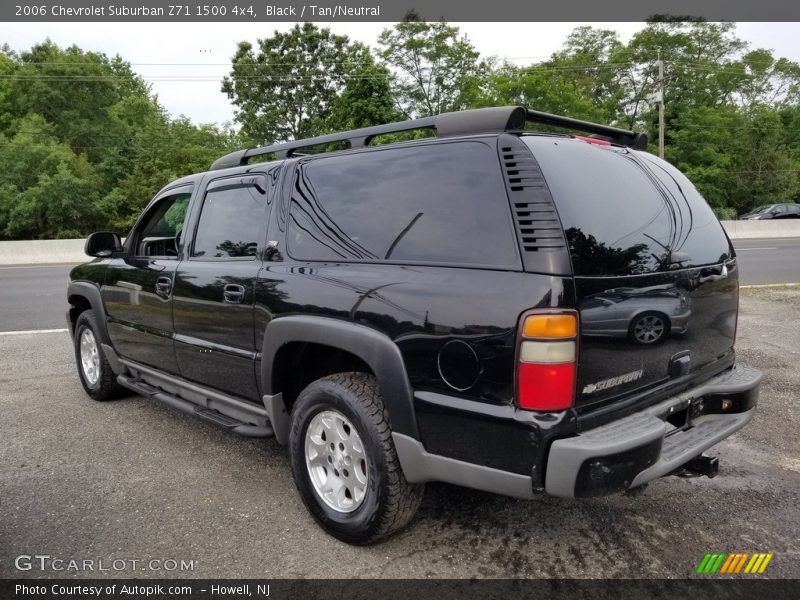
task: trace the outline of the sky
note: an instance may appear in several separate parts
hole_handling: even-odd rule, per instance
[[[227,96],[220,91],[220,80],[229,70],[230,60],[239,41],[247,40],[255,45],[257,39],[270,36],[276,29],[284,31],[293,27],[291,23],[52,23],[19,24],[0,23],[0,43],[7,43],[15,50],[25,50],[48,37],[61,46],[76,44],[84,50],[103,52],[110,56],[118,54],[132,65],[135,71],[151,84],[162,105],[174,116],[185,115],[197,123],[223,123],[233,121],[233,109]],[[527,64],[544,59],[560,48],[568,33],[581,24],[617,30],[623,42],[627,42],[634,33],[643,27],[643,23],[452,23],[459,26],[483,56],[493,56],[520,64]],[[800,23],[738,23],[737,35],[751,44],[751,48],[770,48],[779,56],[800,62]],[[337,23],[319,24],[373,47],[380,32],[391,24],[381,23]]]

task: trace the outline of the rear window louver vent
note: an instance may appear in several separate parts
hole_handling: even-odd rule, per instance
[[[565,237],[551,194],[538,163],[529,149],[516,135],[500,135],[498,141],[498,150],[524,264],[526,270],[551,274],[570,274],[571,270]]]

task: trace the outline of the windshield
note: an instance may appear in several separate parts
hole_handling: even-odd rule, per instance
[[[751,213],[758,213],[769,212],[769,210],[775,205],[762,205],[752,210]]]

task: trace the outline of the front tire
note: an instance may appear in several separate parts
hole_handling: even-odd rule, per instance
[[[350,544],[369,544],[400,530],[411,521],[422,499],[425,485],[408,483],[402,472],[391,435],[388,413],[383,403],[377,382],[373,376],[362,373],[341,373],[317,380],[303,390],[292,409],[289,445],[292,473],[303,502],[317,522],[332,536]]]
[[[86,393],[93,399],[99,401],[105,401],[118,397],[122,389],[116,382],[116,377],[100,345],[99,328],[95,317],[92,311],[88,310],[81,313],[76,321],[73,339],[77,366],[80,379]]]

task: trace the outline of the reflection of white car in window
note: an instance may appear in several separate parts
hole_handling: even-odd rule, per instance
[[[650,288],[616,288],[589,296],[579,305],[582,325],[581,331],[583,335],[618,337],[628,337],[633,341],[640,344],[655,344],[666,338],[670,333],[679,334],[685,333],[688,328],[691,311],[687,297],[683,290],[674,287],[654,286]]]

